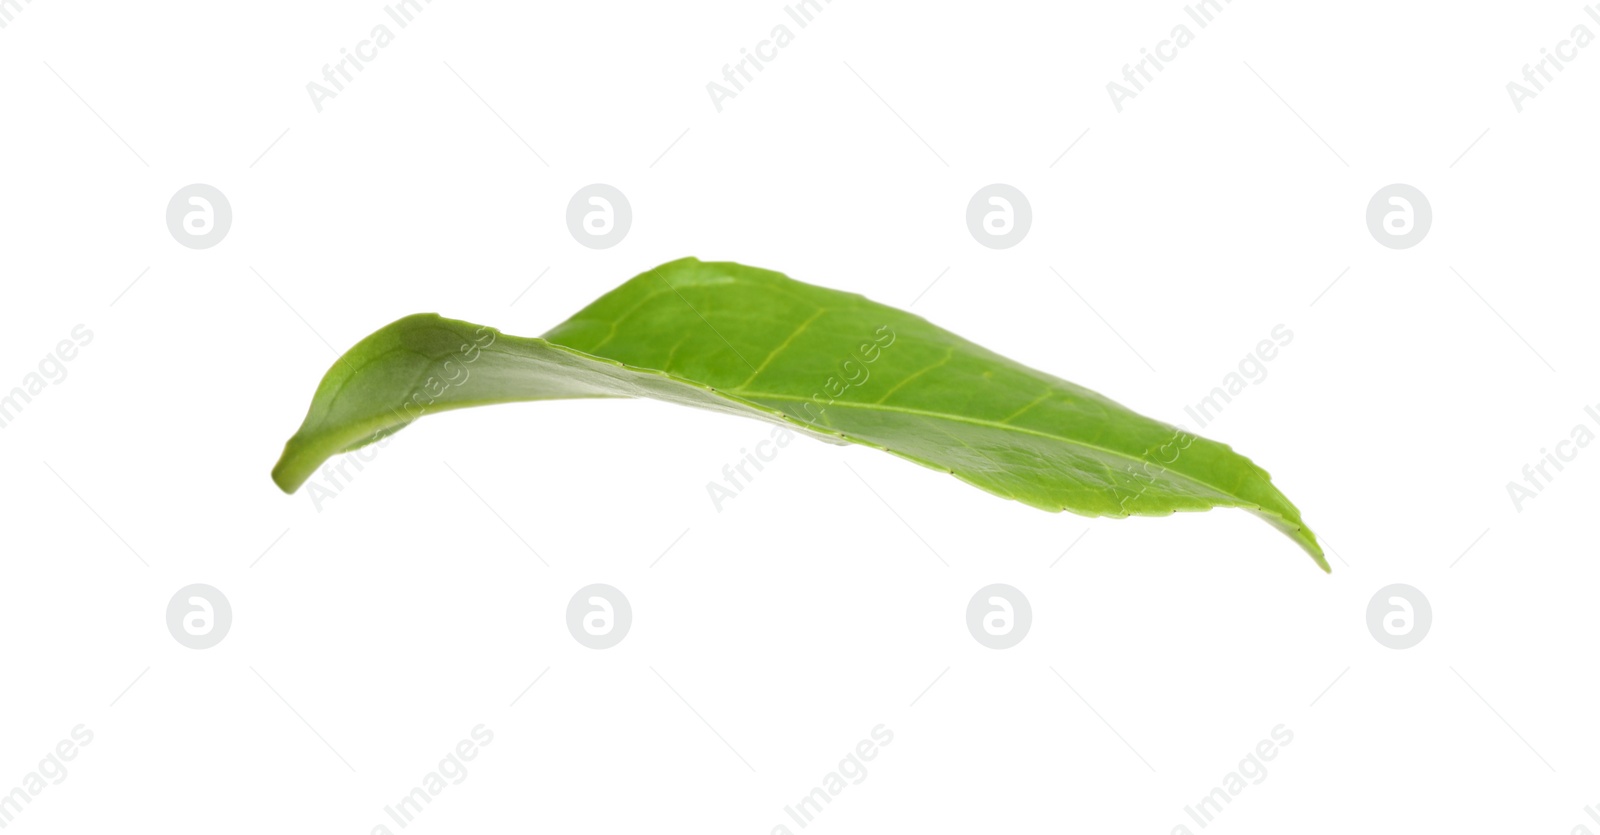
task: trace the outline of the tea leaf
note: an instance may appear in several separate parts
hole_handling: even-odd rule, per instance
[[[823,440],[868,445],[947,473],[988,492],[1046,510],[1119,517],[1236,506],[1253,512],[1292,538],[1327,572],[1321,548],[1293,504],[1272,485],[1266,472],[1227,447],[1133,412],[1094,392],[1005,358],[910,314],[852,294],[802,283],[775,272],[733,264],[685,259],[662,265],[622,284],[540,338],[525,338],[427,313],[405,317],[369,335],[339,359],[321,382],[304,423],[288,442],[272,477],[286,493],[298,489],[329,457],[381,439],[427,413],[496,403],[591,397],[646,397],[774,422]]]

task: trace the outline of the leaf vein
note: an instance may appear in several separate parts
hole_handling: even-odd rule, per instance
[[[893,394],[900,389],[923,375],[947,364],[953,359],[955,351],[955,345],[948,347],[945,355],[941,360],[906,377],[886,391],[873,405],[881,405]]]
[[[810,317],[804,321],[781,343],[774,348],[751,373],[745,380],[735,387],[741,389],[753,382],[760,372],[766,369],[772,361],[796,339],[813,323],[829,311],[827,307],[821,307]]]

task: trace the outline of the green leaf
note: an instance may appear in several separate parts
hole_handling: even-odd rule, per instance
[[[1045,510],[1118,517],[1229,507],[1247,508],[1285,533],[1329,571],[1316,539],[1264,470],[1225,446],[1140,415],[1094,392],[1007,359],[912,315],[859,296],[798,282],[774,271],[690,259],[664,263],[611,291],[540,338],[525,338],[427,313],[405,317],[368,336],[337,361],[321,382],[304,423],[287,444],[272,477],[286,493],[296,490],[330,457],[385,437],[427,413],[497,403],[589,397],[647,397],[775,422],[826,441],[865,444],[947,473],[986,491]]]

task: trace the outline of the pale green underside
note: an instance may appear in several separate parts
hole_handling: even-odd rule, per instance
[[[602,297],[540,338],[517,337],[432,314],[411,315],[373,333],[345,354],[323,378],[303,425],[287,444],[272,477],[284,491],[296,491],[326,459],[396,431],[420,414],[496,403],[588,397],[646,397],[776,422],[824,440],[868,445],[947,473],[986,491],[1042,509],[1094,516],[1164,515],[1177,511],[1233,506],[1250,510],[1290,536],[1328,571],[1317,540],[1263,470],[1225,446],[1143,417],[1094,392],[1011,361],[912,315],[851,294],[806,284],[768,270],[684,258],[639,275]]]

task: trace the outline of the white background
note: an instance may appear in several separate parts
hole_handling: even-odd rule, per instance
[[[1202,30],[1176,4],[937,4],[834,2],[802,30],[774,3],[527,4],[434,2],[401,31],[377,3],[33,3],[0,28],[0,392],[19,384],[80,323],[95,339],[1,434],[0,792],[11,791],[79,723],[95,737],[6,831],[369,832],[478,723],[495,737],[409,831],[800,831],[785,813],[880,723],[895,739],[807,828],[817,832],[1170,832],[1278,724],[1294,739],[1210,825],[1210,832],[1568,832],[1597,804],[1593,512],[1600,452],[1585,450],[1519,511],[1505,486],[1583,422],[1594,387],[1595,105],[1600,48],[1588,48],[1518,113],[1505,86],[1588,18],[1580,4],[1231,4]],[[535,336],[636,272],[683,255],[742,261],[909,309],[979,343],[1175,424],[1280,323],[1294,341],[1204,430],[1263,464],[1330,548],[1331,577],[1273,529],[1239,510],[1130,521],[1046,515],[874,451],[797,440],[719,514],[705,488],[770,430],[762,424],[650,402],[556,402],[449,413],[406,430],[320,511],[306,494],[281,495],[267,473],[335,353],[400,315],[427,310]],[[1012,583],[1032,600],[1033,631],[1013,650],[985,650],[965,630],[967,599],[991,582]],[[563,623],[572,592],[597,581],[623,589],[635,610],[631,634],[605,652],[579,647]],[[232,601],[233,630],[212,650],[180,647],[163,623],[168,598],[188,583],[214,584]],[[567,233],[567,199],[593,181],[616,185],[632,202],[634,227],[618,247],[590,251]],[[1033,230],[1013,249],[982,248],[964,226],[967,199],[994,181],[1017,186],[1032,202]],[[233,229],[213,249],[179,247],[163,219],[170,196],[195,181],[219,187],[233,205]],[[1432,632],[1413,650],[1390,650],[1367,634],[1368,599],[1395,581],[1417,586],[1433,604]],[[1433,230],[1413,249],[1380,247],[1365,225],[1368,198],[1395,181],[1417,186],[1432,202]],[[394,42],[318,113],[305,87],[380,22],[396,29]],[[1195,41],[1119,114],[1105,86],[1182,22]],[[719,113],[705,86],[782,22],[795,41]]]

